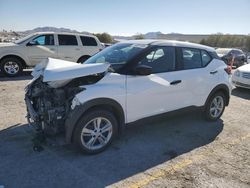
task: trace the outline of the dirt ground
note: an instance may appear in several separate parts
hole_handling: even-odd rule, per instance
[[[84,155],[75,151],[70,147],[61,143],[56,139],[51,143],[44,145],[44,151],[35,153],[32,149],[32,132],[25,120],[24,87],[32,77],[25,76],[17,78],[0,78],[0,184],[7,188],[26,187],[38,188],[43,187],[123,187],[135,188],[140,187],[193,187],[250,188],[250,90],[234,89],[232,93],[230,104],[226,109],[221,119],[216,122],[205,122],[199,112],[192,112],[184,113],[149,122],[128,127],[120,139],[114,142],[109,149],[99,155]]]

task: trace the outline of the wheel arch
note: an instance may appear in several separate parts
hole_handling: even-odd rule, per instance
[[[214,88],[213,89],[208,96],[205,104],[205,107],[211,97],[216,93],[219,92],[221,92],[225,95],[226,99],[226,106],[230,105],[229,104],[230,95],[230,91],[227,85],[225,84],[220,84],[218,85]]]
[[[26,67],[27,67],[26,61],[21,57],[19,55],[13,54],[8,54],[10,55],[5,55],[1,57],[0,62],[4,59],[7,58],[16,58],[20,60],[22,64],[23,68]]]
[[[72,141],[72,136],[75,129],[76,125],[82,116],[88,112],[95,109],[105,109],[110,111],[113,112],[118,122],[118,133],[120,134],[122,131],[124,127],[125,121],[125,114],[123,109],[121,105],[116,101],[112,99],[108,98],[96,98],[98,99],[93,99],[81,105],[75,107],[75,109],[70,112],[66,119],[65,124],[65,133],[66,143],[71,143]]]
[[[79,59],[78,57],[77,63],[80,63],[80,60],[83,58],[87,58],[87,59],[91,57],[90,55],[85,55],[81,56]]]

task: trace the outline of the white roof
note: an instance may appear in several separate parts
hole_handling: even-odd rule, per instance
[[[180,41],[170,40],[150,40],[145,39],[141,40],[129,40],[121,42],[123,43],[133,43],[137,44],[154,45],[159,45],[174,46],[185,47],[194,48],[203,49],[209,51],[215,51],[215,49],[211,47],[194,43]]]

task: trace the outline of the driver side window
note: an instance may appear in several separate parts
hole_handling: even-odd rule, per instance
[[[175,70],[175,48],[173,47],[157,47],[151,51],[144,57],[142,59],[139,63],[139,65],[144,65],[152,67],[152,73],[159,73],[173,71]]]
[[[54,36],[52,35],[41,35],[37,37],[32,40],[32,42],[33,42],[37,45],[54,45]]]

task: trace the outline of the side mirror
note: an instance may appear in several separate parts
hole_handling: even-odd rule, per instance
[[[136,76],[137,75],[146,75],[144,76],[149,75],[152,73],[152,67],[144,65],[138,65],[135,69]]]
[[[26,46],[32,46],[37,45],[37,42],[35,41],[31,41],[27,43]]]

